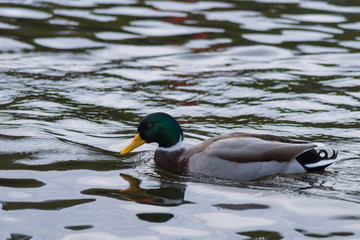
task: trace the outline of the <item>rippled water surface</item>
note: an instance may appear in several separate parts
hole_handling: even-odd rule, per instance
[[[60,239],[64,240],[175,239],[360,239],[360,17],[360,2],[353,0],[313,1],[297,0],[215,1],[57,0],[1,0],[0,8],[0,239]],[[154,165],[152,158],[155,145],[147,145],[128,155],[120,156],[119,152],[135,134],[138,121],[145,115],[157,111],[168,112],[179,120],[185,133],[185,144],[193,145],[215,135],[235,131],[261,132],[326,143],[339,151],[340,161],[332,165],[326,172],[264,178],[250,183],[242,183],[199,176],[176,176]]]

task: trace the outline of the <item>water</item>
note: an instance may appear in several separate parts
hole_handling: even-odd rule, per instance
[[[356,1],[259,0],[255,1],[175,1],[97,0],[19,1],[1,0],[0,6],[0,239],[60,239],[64,240],[93,239],[306,239],[326,238],[333,239],[360,239],[360,165],[359,161],[360,57],[360,4]],[[243,183],[200,176],[177,176],[154,165],[152,158],[153,145],[146,145],[128,155],[120,156],[119,152],[135,135],[138,121],[146,114],[164,110],[178,119],[185,133],[185,144],[192,145],[219,134],[236,131],[260,132],[326,143],[339,151],[340,161],[334,164],[325,172],[287,176],[272,176],[249,183]]]

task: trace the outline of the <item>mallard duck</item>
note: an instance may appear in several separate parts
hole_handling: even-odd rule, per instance
[[[304,141],[299,141],[267,134],[257,134],[238,132],[221,135],[213,137],[198,145],[186,149],[183,144],[183,132],[178,122],[171,116],[165,113],[157,112],[145,116],[140,122],[138,126],[138,132],[132,142],[123,149],[120,154],[126,154],[145,143],[150,143],[155,142],[159,144],[155,152],[154,157],[155,163],[170,171],[181,174],[186,173],[197,173],[224,179],[229,179],[243,181],[250,181],[265,176],[277,174],[289,174],[302,173],[322,170],[336,161],[337,152],[333,150],[331,156],[324,150],[315,150],[316,144]]]

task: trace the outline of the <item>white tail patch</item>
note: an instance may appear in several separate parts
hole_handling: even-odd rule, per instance
[[[333,159],[335,160],[322,160],[318,162],[315,163],[305,164],[306,169],[307,168],[314,168],[326,166],[331,164],[339,160],[337,159]]]

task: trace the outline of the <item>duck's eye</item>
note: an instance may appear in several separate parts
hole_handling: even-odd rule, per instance
[[[152,123],[148,123],[147,125],[146,123],[146,129],[149,129],[153,127],[153,124]]]

